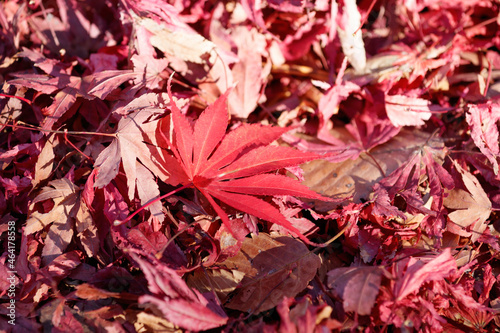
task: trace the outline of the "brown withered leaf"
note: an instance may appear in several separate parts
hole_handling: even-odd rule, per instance
[[[178,328],[173,324],[164,318],[148,313],[144,311],[137,311],[129,309],[125,311],[125,315],[128,322],[133,323],[134,327],[137,332],[148,333],[163,332],[180,333],[185,331]]]
[[[241,311],[257,313],[271,309],[279,303],[284,296],[294,297],[307,286],[309,282],[315,275],[320,265],[321,261],[317,255],[310,252],[303,243],[291,237],[272,237],[267,234],[261,233],[245,240],[239,253],[220,264],[229,270],[241,272],[245,275],[240,283],[241,287],[236,289],[230,300],[226,303],[225,307]]]
[[[76,289],[75,295],[81,299],[90,300],[97,300],[111,298],[117,298],[126,300],[137,301],[139,296],[126,292],[113,292],[99,288],[87,283],[83,283],[75,287]]]
[[[64,252],[73,237],[73,232],[74,218],[77,212],[79,195],[79,188],[66,178],[50,181],[49,186],[44,187],[38,196],[34,199],[30,209],[31,213],[28,219],[24,233],[28,235],[41,230],[46,226],[51,225],[49,231],[45,240],[45,244],[42,253],[42,260],[44,264],[49,264],[53,260]],[[47,213],[41,213],[33,209],[35,204],[52,198],[54,204],[53,208]]]
[[[302,165],[305,181],[302,183],[314,191],[330,197],[336,197],[345,198],[346,201],[351,200],[357,203],[368,200],[373,186],[384,177],[381,170],[388,175],[410,159],[413,153],[426,145],[436,148],[445,146],[439,138],[430,138],[431,134],[412,130],[402,130],[399,134],[387,142],[370,150],[370,156],[362,152],[356,160],[348,159],[339,163],[332,163],[325,160],[315,160]],[[315,208],[319,211],[327,211],[335,208],[337,204],[315,201]],[[338,133],[334,135],[343,140],[342,133]],[[439,160],[443,160],[444,152],[442,156],[435,156]]]
[[[34,188],[42,181],[49,177],[53,169],[54,160],[55,156],[54,151],[54,147],[57,143],[56,137],[55,135],[51,135],[46,142],[39,155],[35,167],[34,177],[32,180],[32,184]]]
[[[194,288],[203,293],[213,291],[215,292],[222,303],[226,301],[228,295],[236,289],[241,281],[246,276],[243,272],[236,270],[228,270],[224,269],[216,270],[215,269],[204,272],[203,270],[197,270],[192,274],[187,276],[187,283],[189,287]]]
[[[99,250],[99,238],[97,235],[97,228],[91,215],[90,210],[87,206],[86,202],[81,197],[79,206],[75,218],[75,223],[77,234],[77,236],[80,240],[88,256],[92,257],[96,256]]]
[[[449,195],[445,198],[444,203],[445,207],[456,210],[448,214],[448,218],[462,228],[466,228],[473,224],[471,239],[474,243],[478,239],[485,230],[487,226],[486,222],[491,213],[492,205],[487,195],[477,179],[469,172],[465,170],[457,163],[453,161],[456,168],[462,176],[463,182],[469,193],[462,189],[455,189],[449,192]]]
[[[75,295],[80,298],[88,300],[96,300],[110,298],[117,298],[119,297],[119,293],[114,292],[110,292],[106,290],[100,289],[91,285],[87,283],[85,283],[75,286],[76,290]]]
[[[70,220],[76,212],[74,208],[78,198],[79,188],[66,178],[51,181],[48,186],[44,187],[38,196],[34,199],[30,209],[31,212],[28,218],[24,232],[27,236],[28,235],[41,230],[46,226],[56,221],[60,223]],[[41,213],[35,210],[34,209],[34,205],[38,202],[44,201],[52,198],[54,206],[48,213]]]

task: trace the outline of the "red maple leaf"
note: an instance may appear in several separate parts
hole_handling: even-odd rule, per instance
[[[308,244],[312,243],[304,236],[271,204],[254,196],[256,195],[275,196],[289,195],[321,200],[331,200],[320,195],[291,178],[271,172],[287,167],[296,165],[319,158],[316,154],[302,152],[288,147],[272,146],[268,145],[290,129],[253,124],[249,125],[245,124],[225,134],[228,123],[227,98],[229,90],[216,101],[205,109],[193,126],[181,112],[172,97],[169,84],[169,95],[171,103],[171,116],[173,125],[172,140],[168,139],[164,129],[169,128],[170,118],[163,118],[159,127],[161,136],[169,146],[179,165],[169,165],[172,176],[168,181],[174,185],[181,184],[186,185],[191,184],[205,196],[228,229],[230,225],[228,215],[214,199],[217,199],[227,205],[262,219],[284,227]]]

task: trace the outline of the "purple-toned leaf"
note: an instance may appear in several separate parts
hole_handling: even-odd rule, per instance
[[[499,169],[498,163],[497,159],[500,153],[499,144],[498,140],[499,136],[498,127],[497,123],[500,118],[500,105],[493,103],[487,103],[489,104],[472,105],[468,105],[468,111],[466,114],[466,119],[471,129],[471,136],[475,144],[488,159],[492,163],[494,172],[497,176]]]
[[[113,90],[117,88],[122,84],[130,80],[136,79],[139,74],[134,72],[131,70],[108,70],[100,72],[94,74],[90,77],[91,81],[88,93],[90,95],[92,95],[101,99],[105,99]]]

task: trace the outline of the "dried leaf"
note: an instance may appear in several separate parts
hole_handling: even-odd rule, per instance
[[[228,99],[231,113],[240,118],[246,118],[254,111],[261,96],[261,92],[264,81],[270,72],[270,65],[263,68],[262,55],[265,51],[266,41],[255,29],[249,30],[243,27],[233,31],[232,35],[233,39],[238,46],[238,53],[239,61],[232,67],[233,80],[238,83]]]
[[[139,193],[141,201],[145,202],[149,201],[159,193],[152,187],[144,188],[143,184],[154,184],[153,175],[165,181],[169,176],[167,169],[169,160],[174,160],[168,155],[164,156],[156,142],[154,134],[158,121],[147,122],[147,119],[155,114],[154,111],[144,109],[121,119],[116,133],[116,137],[110,145],[100,153],[95,162],[95,166],[99,168],[99,171],[94,186],[100,188],[108,184],[118,173],[121,161],[127,178],[128,195],[130,199],[134,199],[137,181],[141,182],[141,189]],[[164,217],[158,204],[148,208],[161,220]],[[138,163],[139,160],[148,170],[144,169]]]
[[[97,97],[101,99],[105,99],[113,90],[117,88],[122,84],[130,80],[136,79],[140,74],[129,70],[108,70],[96,73],[95,73],[88,79],[91,83],[88,89],[88,94]]]
[[[157,263],[153,265],[136,255],[131,253],[133,259],[138,262],[148,281],[149,289],[153,295],[144,295],[139,298],[139,302],[143,304],[152,304],[160,310],[166,319],[177,325],[186,329],[195,331],[206,330],[222,326],[227,322],[227,318],[220,308],[215,304],[209,304],[208,300],[198,292],[187,287],[184,281],[172,270],[167,267],[163,264]]]
[[[48,178],[51,173],[53,169],[54,160],[55,156],[54,152],[55,140],[55,136],[51,136],[45,143],[45,144],[41,151],[35,166],[35,176],[32,181],[33,188],[35,187],[42,181]]]
[[[188,275],[187,279],[187,283],[190,287],[194,288],[203,293],[214,291],[223,304],[230,294],[232,292],[239,286],[241,281],[245,277],[245,273],[238,270],[214,269],[212,270],[197,270],[192,275]]]
[[[426,146],[432,147],[434,152],[441,154],[443,145],[438,138],[429,138],[429,134],[423,132],[402,130],[399,134],[389,141],[370,150],[369,154],[358,152],[359,156],[356,160],[349,159],[339,163],[333,163],[323,160],[312,161],[302,166],[305,180],[303,184],[326,196],[339,197],[346,200],[350,198],[357,203],[369,200],[373,187],[384,178],[381,168],[386,175],[403,166]],[[328,211],[337,206],[332,204],[316,201],[316,208],[321,211]],[[322,145],[312,151],[320,151],[327,145]]]
[[[360,267],[338,268],[332,270],[328,272],[328,287],[332,289],[343,301],[344,310],[354,312],[360,315],[370,315],[380,288],[383,270],[379,267],[369,267]]]
[[[167,331],[173,333],[181,333],[184,331],[180,329],[176,329],[176,326],[167,320],[165,318],[148,313],[144,311],[138,311],[126,310],[126,317],[129,322],[133,323],[134,327],[137,332],[158,332]]]
[[[418,258],[411,258],[406,265],[406,271],[401,273],[402,276],[396,282],[394,286],[394,293],[396,300],[400,300],[412,293],[417,291],[423,283],[431,281],[442,280],[457,270],[456,260],[451,255],[450,248],[446,248],[442,253],[426,263]]]
[[[476,145],[492,164],[495,175],[498,175],[499,168],[497,158],[500,154],[499,143],[498,144],[499,135],[497,123],[500,118],[500,106],[497,104],[487,103],[489,104],[473,105],[468,105],[468,111],[466,114],[466,119],[471,129],[471,135]]]
[[[400,95],[395,95],[389,96],[388,94],[385,98],[387,115],[395,127],[406,126],[420,126],[425,124],[425,120],[429,120],[431,115],[430,108],[431,104],[429,101],[419,98],[411,97]]]
[[[465,170],[455,161],[453,161],[456,168],[462,176],[463,183],[469,192],[459,189],[452,190],[444,200],[444,205],[448,208],[456,210],[448,214],[449,219],[461,227],[466,228],[473,224],[471,239],[473,242],[477,241],[484,231],[486,230],[487,224],[486,222],[490,215],[492,210],[492,205],[487,195],[476,178],[472,174]]]
[[[54,222],[50,227],[49,231],[45,240],[45,244],[43,248],[42,255],[42,263],[45,265],[49,264],[56,258],[60,255],[63,254],[73,237],[73,233],[74,219],[70,217],[70,213],[68,211],[68,218],[64,219],[60,222]]]
[[[80,240],[86,252],[89,257],[95,257],[99,250],[99,239],[97,233],[97,227],[95,224],[89,209],[84,199],[82,193],[82,197],[80,201],[78,210],[75,217],[75,225],[77,234],[76,235]]]
[[[50,181],[48,186],[43,188],[39,195],[34,199],[31,208],[32,211],[28,218],[24,232],[27,236],[41,230],[48,225],[56,221],[62,224],[73,224],[72,220],[76,213],[75,206],[79,196],[78,194],[79,188],[66,178]],[[38,202],[44,201],[52,198],[55,206],[47,213],[41,213],[37,211],[33,211],[34,205]]]
[[[168,55],[174,56],[185,61],[201,64],[205,62],[206,55],[212,56],[215,45],[210,41],[199,34],[189,29],[187,25],[181,29],[174,30],[170,27],[164,24],[148,18],[137,18],[136,23],[151,32],[150,42],[152,45]]]
[[[342,10],[342,15],[340,18],[340,23],[337,29],[339,38],[341,42],[343,53],[357,72],[363,72],[366,66],[366,54],[364,44],[362,37],[362,33],[360,28],[361,24],[361,15],[356,4],[356,0],[344,0]]]
[[[293,297],[305,288],[309,282],[315,275],[321,263],[318,256],[310,252],[303,243],[290,237],[271,237],[263,233],[245,240],[239,253],[235,256],[224,261],[221,265],[227,269],[239,271],[245,275],[240,283],[241,287],[236,290],[235,294],[225,306],[229,308],[247,312],[258,313],[272,308],[278,304],[284,296]]]

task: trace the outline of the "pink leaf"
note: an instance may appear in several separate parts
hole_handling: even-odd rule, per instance
[[[495,175],[498,175],[499,168],[497,158],[500,152],[498,143],[499,135],[497,123],[500,118],[500,108],[499,104],[489,103],[488,104],[472,105],[468,105],[468,111],[466,114],[466,119],[471,129],[471,135],[476,145],[492,164]]]
[[[408,262],[406,271],[402,277],[396,281],[394,288],[394,294],[397,300],[401,300],[410,294],[418,290],[423,283],[431,281],[436,281],[444,279],[457,270],[457,265],[455,260],[451,255],[450,248],[445,248],[443,252],[438,256],[427,263],[412,257]]]
[[[245,27],[235,28],[232,34],[233,40],[238,46],[238,53],[239,61],[233,66],[232,71],[233,79],[237,84],[232,94],[229,95],[229,102],[231,113],[241,118],[246,118],[254,111],[261,96],[261,92],[264,80],[268,75],[270,71],[270,65],[263,68],[262,55],[266,54],[266,41],[264,37],[254,29],[249,30]]]
[[[399,95],[391,95],[393,96],[386,95],[385,99],[387,115],[395,127],[406,126],[420,126],[425,124],[425,120],[430,119],[431,114],[430,109],[431,103],[424,99]]]
[[[186,329],[195,331],[206,330],[222,326],[227,322],[227,317],[217,304],[210,303],[205,297],[195,290],[190,289],[174,270],[170,269],[164,264],[157,262],[153,265],[131,252],[132,258],[138,263],[148,282],[148,286],[153,295],[144,295],[139,298],[140,303],[153,304],[162,312],[166,319],[177,325]]]
[[[95,96],[101,99],[105,99],[113,90],[117,88],[122,84],[128,81],[136,78],[139,74],[134,72],[130,70],[108,70],[100,72],[94,74],[90,77],[92,81],[91,81],[89,89],[88,94]]]
[[[380,288],[382,276],[382,270],[378,267],[350,267],[348,268],[337,268],[328,272],[328,287],[334,290],[337,295],[343,299],[344,310],[356,312],[359,315],[370,315]]]

